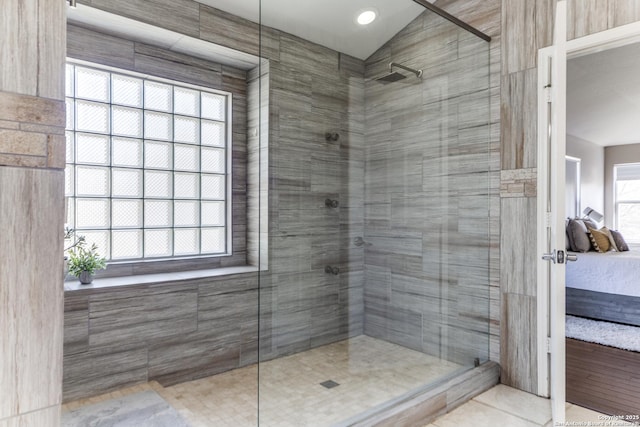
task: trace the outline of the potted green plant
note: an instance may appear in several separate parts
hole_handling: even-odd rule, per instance
[[[86,244],[79,244],[69,251],[69,273],[79,278],[80,282],[83,284],[90,284],[93,280],[93,276],[96,270],[102,269],[106,268],[106,259],[97,252],[97,245],[94,243],[90,248],[86,248]]]
[[[65,226],[64,233],[64,239],[65,243],[64,252],[65,254],[71,250],[77,246],[81,246],[85,244],[85,236],[76,236],[73,229]],[[68,256],[64,255],[64,262],[63,281],[65,280],[69,272]],[[68,241],[68,246],[66,245]]]

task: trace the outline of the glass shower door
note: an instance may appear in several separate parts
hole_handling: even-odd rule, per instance
[[[357,14],[366,8],[354,3],[349,13],[305,0],[292,10],[280,10],[275,0],[261,0],[261,53],[269,111],[267,124],[269,169],[268,188],[269,201],[265,261],[260,273],[259,422],[263,426],[351,425],[390,405],[489,359],[489,300],[490,198],[489,103],[489,44],[411,0],[376,7],[377,19],[367,26],[357,24]]]

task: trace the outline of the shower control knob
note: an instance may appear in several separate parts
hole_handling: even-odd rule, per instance
[[[327,132],[326,134],[325,132],[325,137],[326,141],[330,141],[334,142],[339,140],[339,134],[336,132]]]
[[[328,207],[332,208],[336,208],[339,206],[339,202],[340,201],[327,198],[325,201],[325,206]]]
[[[340,273],[340,269],[338,267],[326,266],[324,270],[326,272],[324,273],[330,274],[337,275]]]

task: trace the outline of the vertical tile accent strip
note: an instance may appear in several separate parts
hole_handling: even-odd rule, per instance
[[[40,0],[38,3],[39,10],[37,15],[44,18],[39,22],[38,41],[38,95],[45,98],[60,99],[64,98],[64,90],[65,86],[64,75],[61,71],[64,66],[66,51],[66,37],[65,26],[60,23],[65,23],[66,17],[66,1],[44,1]]]
[[[537,319],[537,305],[535,297],[509,293],[503,293],[502,302],[502,308],[503,312],[502,319],[501,356],[502,365],[501,378],[501,383],[532,393],[537,393],[537,348],[536,341]]]
[[[37,21],[39,0],[5,0],[0,9],[0,38],[4,47],[0,50],[0,91],[13,92],[37,96],[38,80],[33,76],[38,76],[38,40],[39,26],[46,23]]]
[[[0,401],[0,418],[33,411],[60,403],[60,389],[62,370],[63,289],[61,284],[63,263],[61,234],[63,219],[63,171],[55,171],[0,167],[0,284],[0,300],[3,308],[0,312],[0,347],[2,351],[0,370],[0,381],[3,397]]]
[[[536,167],[537,157],[537,68],[533,68],[502,76],[502,86],[501,117],[502,137],[501,158],[502,169],[519,169]]]

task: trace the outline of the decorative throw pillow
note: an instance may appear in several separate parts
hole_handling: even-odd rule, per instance
[[[607,228],[607,232],[608,234],[611,247],[611,250],[619,251],[611,230]],[[605,228],[607,227],[602,227]]]
[[[619,252],[625,251],[629,251],[629,247],[620,232],[615,230],[610,230],[610,232],[613,238],[616,247]]]
[[[566,245],[566,249],[567,251],[571,251],[574,249],[572,249],[574,245],[572,239],[571,234],[569,231],[569,224],[570,218],[567,218],[565,222]]]
[[[594,229],[590,229],[588,232],[592,244],[594,249],[599,252],[602,253],[608,252],[610,250],[611,246],[609,238],[609,230],[605,227],[601,228],[603,229],[598,230]]]
[[[582,220],[587,228],[588,229],[593,229],[598,230],[598,228],[597,223],[590,218],[583,218]]]
[[[587,233],[587,228],[582,220],[574,219],[570,219],[568,227],[569,227],[568,231],[572,245],[571,250],[575,252],[588,252],[591,248],[591,242],[589,237]]]

